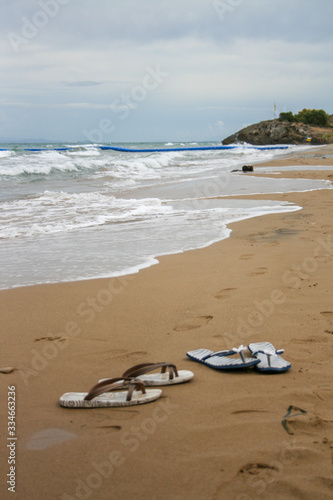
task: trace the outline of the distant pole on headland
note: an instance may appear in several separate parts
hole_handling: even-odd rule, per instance
[[[273,116],[275,120],[277,116],[276,115],[276,103],[274,103],[274,115]]]

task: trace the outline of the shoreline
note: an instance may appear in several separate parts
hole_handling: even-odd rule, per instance
[[[203,249],[208,247],[213,244],[223,241],[230,237],[231,230],[230,226],[236,222],[234,221],[226,222],[224,231],[230,235],[221,235],[219,239],[214,237],[210,242],[208,240],[195,248],[188,248],[177,250],[166,250],[165,253],[158,253],[149,255],[146,260],[118,271],[113,272],[109,275],[106,273],[100,272],[95,275],[89,276],[80,276],[67,280],[66,277],[60,277],[59,280],[52,278],[48,281],[33,282],[28,283],[24,274],[21,284],[10,284],[10,279],[0,291],[11,290],[15,290],[19,288],[46,285],[64,284],[72,282],[79,282],[104,279],[110,279],[129,275],[136,274],[159,263],[160,257],[179,254],[197,249]],[[281,178],[290,178],[322,180],[321,171],[283,171],[283,173],[272,173],[260,172],[261,168],[266,166],[277,165],[281,166],[290,164],[289,158],[298,158],[297,163],[302,166],[317,163],[319,158],[321,164],[326,162],[327,168],[331,167],[331,158],[322,157],[328,147],[328,152],[333,150],[329,145],[324,147],[315,147],[315,154],[308,150],[311,146],[307,146],[307,151],[285,153],[273,160],[269,161],[254,163],[256,170],[252,173],[240,174],[250,177],[264,177],[276,179]],[[280,201],[282,193],[278,192],[268,193],[262,194],[236,194],[207,197],[207,200],[219,199],[224,200],[232,199]],[[242,219],[236,221],[237,222],[262,215],[247,215]],[[308,158],[310,154],[316,161],[308,162],[303,158]],[[293,191],[288,191],[285,194],[293,193]]]
[[[7,386],[15,386],[17,395],[17,454],[16,473],[18,498],[29,500],[83,498],[109,499],[111,488],[115,498],[198,499],[254,499],[261,495],[268,500],[310,498],[330,499],[333,487],[332,468],[333,393],[329,381],[332,375],[333,310],[332,306],[333,200],[330,190],[268,195],[269,199],[293,202],[303,208],[299,211],[254,217],[228,225],[232,230],[230,237],[204,248],[156,258],[159,263],[134,274],[111,278],[21,287],[0,291],[2,322],[2,366],[16,368],[12,373],[2,373],[1,402],[7,401]],[[72,410],[58,407],[58,399],[63,392],[89,389],[99,378],[119,375],[132,365],[153,361],[172,361],[181,369],[193,370],[195,377],[190,383],[163,389],[163,398],[158,402],[140,406],[116,409]],[[230,348],[256,341],[269,341],[277,348],[285,348],[284,358],[291,362],[293,368],[285,374],[264,375],[252,370],[229,373],[215,371],[186,358],[186,351],[203,347],[214,350]],[[306,171],[303,175],[332,180],[331,171]],[[2,452],[0,469],[5,476],[8,472],[7,454]],[[289,434],[281,424],[291,407],[287,420]],[[277,166],[286,160],[279,158],[266,164]],[[333,147],[323,147],[316,161]],[[1,435],[7,436],[5,424]]]

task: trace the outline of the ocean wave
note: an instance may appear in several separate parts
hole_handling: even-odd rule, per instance
[[[122,199],[96,192],[84,193],[74,193],[46,191],[39,196],[30,197],[1,204],[0,229],[0,239],[10,239],[20,237],[30,237],[45,234],[67,232],[112,223],[131,222],[153,217],[163,216],[172,211],[172,207],[166,205],[156,198],[147,198],[142,200],[132,199]]]
[[[28,175],[49,175],[53,172],[71,172],[79,170],[75,165],[70,163],[71,162],[66,162],[66,164],[59,164],[55,165],[51,164],[39,163],[22,164],[0,165],[0,176],[9,177],[16,177]]]
[[[121,180],[126,186],[129,178],[136,182],[142,182],[168,178],[175,179],[194,168],[195,173],[206,170],[218,162],[222,166],[236,164],[241,161],[255,161],[259,158],[264,161],[277,153],[273,151],[260,151],[238,145],[235,149],[228,151],[192,151],[159,151],[147,153],[138,152],[134,153],[118,152],[111,150],[101,150],[97,144],[88,144],[80,145],[63,144],[50,146],[26,148],[22,147],[14,150],[2,151],[2,161],[0,165],[0,176],[8,178],[39,175],[48,176],[63,174],[78,174],[88,172],[97,177],[110,177],[117,179],[118,186]]]
[[[10,150],[6,150],[4,149],[5,150],[0,150],[0,159],[5,158],[7,158],[15,155],[15,152]]]
[[[3,160],[0,166],[0,177],[10,177],[31,176],[36,175],[51,176],[52,174],[83,173],[89,171],[99,177],[108,176],[110,175],[118,179],[122,178],[125,182],[129,178],[133,178],[137,180],[152,179],[158,179],[160,176],[159,172],[164,168],[174,164],[175,158],[181,158],[177,152],[158,153],[154,153],[146,155],[138,154],[132,155],[115,153],[111,151],[103,152],[95,146],[84,146],[62,151],[48,149],[25,152],[1,151]]]
[[[67,154],[70,156],[100,156],[101,154],[101,150],[97,147],[99,146],[83,146],[81,147],[76,147],[72,149],[68,150]]]

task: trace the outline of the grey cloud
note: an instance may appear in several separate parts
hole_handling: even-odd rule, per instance
[[[70,87],[93,87],[98,86],[103,84],[105,82],[85,80],[87,81],[79,81],[67,82],[63,82],[63,85]]]
[[[162,131],[174,133],[176,122],[180,140],[182,130],[203,140],[208,129],[207,123],[224,123],[230,133],[244,124],[271,117],[270,108],[276,99],[278,108],[296,111],[303,107],[319,107],[333,112],[332,92],[333,76],[333,31],[331,27],[333,4],[331,0],[172,0],[70,0],[62,5],[56,0],[16,0],[7,4],[0,17],[0,59],[3,83],[2,102],[5,107],[4,124],[14,134],[18,131],[30,133],[33,124],[36,136],[40,136],[48,126],[50,138],[60,130],[74,138],[83,127],[95,129],[105,117],[114,121],[120,116],[112,112],[111,104],[141,86],[148,67],[159,67],[170,75],[133,109],[126,120],[117,122],[116,137],[131,140],[137,138],[138,130],[149,139]],[[24,26],[28,35],[30,22],[30,34],[17,48],[17,54],[10,45],[7,33],[23,36]],[[48,2],[59,7],[54,15],[40,15],[41,9]],[[147,130],[139,124],[141,119],[147,124]]]
[[[213,39],[220,42],[239,37],[260,38],[280,38],[297,41],[332,39],[333,2],[326,0],[315,2],[311,0],[241,0],[237,2],[229,0],[184,0],[180,2],[175,0],[122,0],[122,2],[106,0],[80,0],[79,5],[75,0],[60,6],[57,14],[51,17],[44,27],[40,29],[40,35],[47,44],[68,44],[72,47],[93,45],[126,40],[143,44],[158,40],[169,40],[190,37],[201,39]],[[48,0],[30,3],[23,0],[8,3],[7,16],[2,18],[3,30],[19,33],[23,24],[23,18],[33,22],[35,15],[42,10],[41,5]]]

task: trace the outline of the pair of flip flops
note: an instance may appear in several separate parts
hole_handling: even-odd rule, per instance
[[[272,373],[284,372],[290,368],[291,364],[285,360],[279,355],[284,352],[283,348],[278,350],[269,342],[250,343],[247,348],[242,345],[237,348],[229,350],[223,350],[214,352],[208,349],[199,349],[187,352],[187,356],[191,359],[204,364],[212,368],[219,370],[226,370],[247,368],[255,366],[257,370],[261,372]],[[248,349],[254,357],[245,357],[243,353]],[[236,354],[239,354],[239,357],[231,357]]]
[[[120,407],[121,406],[130,406],[147,403],[154,401],[160,397],[162,393],[162,389],[150,389],[146,390],[146,387],[157,386],[173,385],[190,381],[194,375],[191,371],[185,370],[178,370],[174,364],[165,362],[161,363],[145,363],[136,365],[125,371],[122,377],[102,379],[87,392],[79,392],[66,393],[61,396],[59,402],[61,406],[72,408]],[[148,373],[158,369],[161,369],[161,373]],[[119,389],[127,389],[122,391]]]

